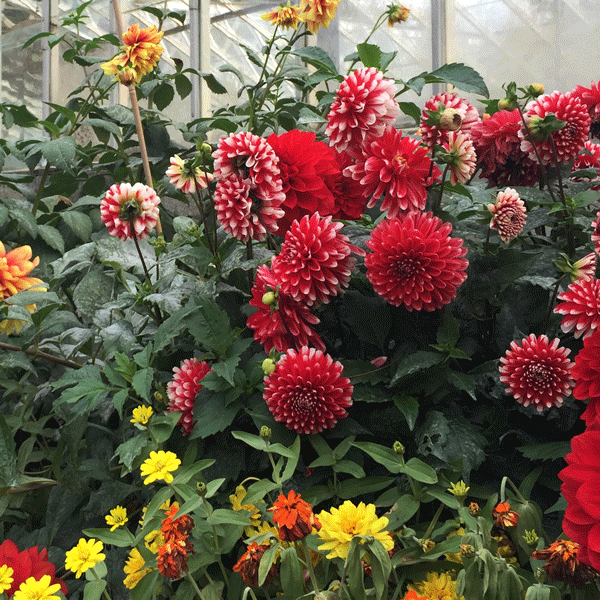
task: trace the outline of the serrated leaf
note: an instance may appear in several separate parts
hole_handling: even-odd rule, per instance
[[[207,73],[200,73],[200,76],[203,78],[211,92],[219,95],[227,93],[227,88],[222,85],[216,78],[213,74]]]
[[[445,357],[443,354],[420,350],[407,356],[398,363],[394,374],[390,383],[390,387],[394,385],[404,377],[418,372],[427,369],[444,361]]]
[[[163,110],[173,101],[175,93],[173,86],[165,82],[160,85],[154,92],[152,97],[155,104],[158,110]]]
[[[382,54],[380,49],[377,45],[366,43],[361,43],[357,45],[357,50],[359,58],[365,67],[373,67],[381,71],[381,56]]]
[[[38,233],[38,226],[36,221],[31,212],[17,207],[10,207],[9,212],[10,216],[17,221],[19,227],[24,229],[31,237],[35,239]]]
[[[557,442],[552,442],[522,446],[516,448],[526,457],[531,460],[552,460],[564,458],[569,451],[571,446],[570,441],[555,441]]]
[[[230,336],[231,330],[228,315],[213,301],[203,301],[195,310],[192,318],[188,319],[188,329],[198,343],[215,352],[220,355],[224,354],[230,342]]]
[[[79,314],[88,317],[93,317],[100,306],[110,299],[112,286],[112,281],[100,268],[92,270],[85,275],[77,285],[73,292],[73,301]]]
[[[76,143],[72,137],[61,137],[40,144],[40,151],[49,164],[63,170],[70,172],[76,155]]]
[[[185,99],[192,91],[193,87],[190,81],[184,74],[179,74],[174,77],[174,81],[177,92],[181,99]]]
[[[38,233],[43,240],[52,248],[63,254],[65,249],[64,246],[64,241],[59,231],[53,227],[49,225],[42,224],[38,224],[37,229]]]
[[[119,462],[127,469],[127,472],[131,472],[134,462],[142,453],[147,454],[146,450],[148,446],[149,442],[146,435],[142,435],[140,434],[129,439],[125,442],[121,444],[116,448],[114,456],[119,458]]]
[[[132,378],[132,387],[139,396],[145,400],[150,401],[150,394],[154,377],[154,371],[151,367],[138,370]]]
[[[338,75],[337,70],[334,63],[328,54],[324,50],[317,46],[308,46],[290,52],[290,54],[300,57],[304,61],[321,71],[324,71],[333,75]]]
[[[401,111],[405,114],[413,118],[416,125],[419,125],[421,116],[421,110],[415,103],[409,102],[399,102],[399,106]]]

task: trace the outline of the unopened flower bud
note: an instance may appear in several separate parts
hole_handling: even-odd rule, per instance
[[[475,554],[475,548],[470,544],[462,544],[460,547],[460,554],[465,557],[468,558],[472,558]]]
[[[419,539],[419,544],[423,550],[423,552],[427,552],[433,549],[436,545],[434,541],[430,539]]]
[[[458,131],[462,124],[462,118],[460,114],[456,109],[450,108],[446,108],[443,112],[440,119],[439,125],[441,130],[452,131]]]
[[[269,291],[264,293],[261,300],[264,305],[268,306],[272,305],[275,301],[276,297],[274,292],[273,291]]]
[[[466,485],[464,481],[460,480],[459,482],[455,483],[451,483],[451,487],[446,490],[453,495],[461,502],[463,502],[470,488],[470,487]]]
[[[201,147],[201,151],[205,157],[206,158],[210,158],[212,155],[212,149],[211,147],[208,143],[204,142]]]
[[[543,125],[543,118],[537,115],[526,118],[527,128],[532,138],[535,142],[539,142],[544,141],[548,138],[548,133],[544,130]]]
[[[529,546],[536,547],[539,537],[536,532],[535,530],[525,530],[523,537],[525,541]]]
[[[207,487],[205,482],[198,482],[196,485],[197,492],[199,496],[203,497],[205,496],[207,491]]]
[[[121,84],[128,87],[135,84],[137,73],[132,67],[126,66],[119,70],[116,75],[118,79]]]
[[[468,508],[471,515],[471,516],[475,517],[479,515],[480,508],[479,505],[475,502],[471,502]]]
[[[264,359],[261,366],[262,366],[263,373],[267,376],[269,375],[275,371],[276,365],[274,361],[270,358],[265,358],[267,359]]]
[[[544,94],[545,89],[543,84],[539,83],[533,83],[528,86],[527,90],[530,95],[534,97],[537,97],[543,94]]]
[[[270,428],[266,426],[262,426],[260,432],[260,436],[262,440],[268,441],[270,438],[272,433]]]
[[[395,454],[399,455],[403,455],[405,451],[404,447],[399,441],[395,441],[393,445],[393,450]]]
[[[501,110],[507,110],[511,111],[518,107],[516,103],[513,99],[504,97],[498,101],[498,109]]]
[[[159,391],[155,391],[154,394],[154,398],[157,402],[162,403],[164,402],[164,395]]]
[[[537,568],[534,574],[536,579],[539,583],[545,584],[548,580],[548,576],[546,572],[543,567],[538,567],[540,568]]]

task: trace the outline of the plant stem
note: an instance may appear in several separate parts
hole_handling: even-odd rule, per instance
[[[564,278],[566,274],[563,274],[557,281],[553,291],[552,297],[551,297],[546,318],[544,326],[544,331],[547,329],[549,322],[553,309],[554,304],[556,300],[560,286],[560,284]]]
[[[573,256],[575,249],[575,245],[572,226],[569,220],[571,217],[567,207],[563,184],[562,175],[555,144],[553,137],[550,134],[549,138],[553,154],[554,163],[557,170],[557,174],[559,185],[559,189],[560,199],[565,209],[567,221],[565,223],[567,239],[567,250],[569,257]]]
[[[302,538],[301,543],[303,550],[306,564],[309,575],[315,594],[317,596],[320,590],[319,584],[316,578],[314,571],[306,538]]]
[[[385,21],[387,17],[387,11],[378,17],[378,18],[373,27],[371,31],[362,43],[366,44],[370,38],[375,32]],[[360,59],[354,59],[350,65],[347,71],[348,76],[352,70],[354,66]]]
[[[200,600],[204,600],[204,597],[196,582],[189,572],[185,571],[185,575],[187,579],[190,583],[191,584]]]
[[[213,246],[212,240],[204,210],[202,198],[200,192],[197,187],[196,192],[196,202],[201,218],[204,228],[208,246],[211,253],[216,257],[216,250]]]
[[[35,218],[41,199],[42,193],[50,168],[50,163],[46,162],[40,181],[32,209],[32,214]]]
[[[23,349],[18,346],[0,342],[0,348],[8,350],[23,352],[28,355],[35,357],[39,357],[71,368],[82,368],[83,365],[76,362],[65,359],[48,354],[36,348],[32,349],[32,348]]]
[[[218,541],[218,537],[215,526],[211,525],[213,533],[214,539],[215,554],[219,557],[217,561],[223,577],[226,586],[229,591],[229,581],[228,577],[227,572],[222,562],[221,557],[220,545]],[[204,496],[203,498],[203,503],[208,516],[209,515],[212,514],[212,508]]]
[[[271,465],[273,469],[273,477],[275,481],[279,488],[280,494],[283,494],[283,486],[272,454],[269,448],[269,444],[270,443],[266,442],[266,452],[269,458]]]
[[[136,233],[133,227],[133,222],[131,222],[130,225],[132,229],[133,236],[132,236],[139,256],[147,279],[151,282],[151,278],[147,267],[140,248]]]
[[[451,164],[447,164],[445,168],[442,176],[442,180],[440,186],[440,193],[436,203],[434,204],[433,209],[433,213],[436,214],[441,205],[442,200],[443,196],[445,183],[447,174]]]
[[[94,576],[97,581],[103,581],[98,575],[93,567],[91,567],[90,570],[91,572]],[[112,600],[105,587],[103,591],[103,593],[107,600]]]
[[[444,507],[444,503],[440,503],[440,504],[426,531],[423,539],[428,540],[439,518]]]

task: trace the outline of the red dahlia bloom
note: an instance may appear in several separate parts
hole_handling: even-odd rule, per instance
[[[55,577],[56,569],[55,565],[48,561],[48,554],[46,548],[39,551],[37,546],[28,548],[20,552],[17,546],[12,541],[7,539],[0,544],[0,566],[7,566],[12,568],[13,572],[12,576],[13,580],[10,588],[4,591],[9,599],[28,578],[32,577],[39,581],[45,574],[51,577],[50,585],[59,584],[62,593],[66,595],[69,590],[62,579]]]
[[[285,199],[281,206],[285,213],[277,223],[277,235],[284,235],[294,220],[299,220],[304,216],[318,212],[322,215],[333,214],[335,203],[334,195],[327,183],[328,179],[339,175],[340,171],[336,161],[336,152],[324,142],[316,142],[316,133],[296,130],[279,135],[273,133],[267,139],[279,159],[279,166]]]
[[[595,244],[595,252],[600,255],[600,210],[597,214],[597,219],[591,223],[593,231],[592,230],[591,239]]]
[[[364,254],[361,250],[350,244],[348,237],[338,232],[344,225],[340,223],[332,223],[332,216],[322,217],[317,213],[310,217],[304,216],[300,222],[294,221],[286,235],[279,254],[272,261],[271,269],[281,287],[282,292],[288,294],[296,301],[311,306],[318,302],[328,303],[331,297],[338,295],[349,283],[351,273],[357,261],[351,255],[352,251],[360,254]]]
[[[281,493],[273,507],[269,509],[273,514],[273,520],[278,529],[278,536],[280,540],[290,542],[301,540],[310,534],[314,526],[318,531],[321,526],[318,520],[312,510],[312,505],[303,500],[294,490],[290,490],[287,497]]]
[[[112,185],[101,202],[100,207],[101,219],[109,229],[109,233],[123,241],[135,234],[138,239],[144,239],[154,228],[159,216],[159,208],[160,200],[153,189],[141,183],[132,184],[126,183]]]
[[[459,182],[464,183],[468,182],[475,170],[476,166],[476,154],[474,148],[473,141],[464,134],[451,131],[448,136],[448,141],[443,147],[449,154],[449,168],[451,185],[455,185]]]
[[[579,352],[575,358],[575,365],[572,370],[572,374],[575,380],[576,384],[573,390],[573,396],[579,400],[584,400],[596,398],[600,399],[600,330],[595,330],[592,334],[585,338],[583,347]]]
[[[298,433],[313,434],[332,427],[341,419],[347,416],[346,408],[352,404],[352,394],[353,388],[348,378],[341,376],[344,366],[319,350],[303,346],[297,353],[294,349],[288,350],[277,363],[275,371],[265,378],[264,399],[275,420],[284,424],[290,429]]]
[[[320,322],[305,303],[295,301],[291,296],[280,289],[281,283],[265,264],[258,268],[255,283],[252,290],[252,298],[249,304],[259,309],[247,319],[247,326],[254,331],[254,339],[263,344],[266,354],[274,347],[278,352],[283,352],[298,345],[303,346],[311,345],[321,350],[325,350],[325,345],[312,327]]]
[[[345,169],[344,174],[351,177],[363,186],[363,195],[370,200],[367,206],[371,208],[376,204],[380,197],[384,196],[380,209],[388,211],[388,217],[392,218],[402,212],[424,210],[428,193],[426,189],[431,182],[429,175],[432,163],[428,155],[428,149],[420,145],[418,140],[402,135],[402,131],[389,127],[380,137],[367,141],[362,148],[362,155],[357,157],[356,162]],[[432,174],[434,180],[441,174],[434,164]]]
[[[591,119],[591,136],[597,138],[600,131],[600,82],[596,83],[592,82],[590,88],[586,88],[582,86],[578,85],[571,93],[581,101],[585,106]]]
[[[589,141],[586,141],[583,147],[574,162],[570,171],[599,169],[600,165],[600,144]],[[578,181],[582,178],[573,178]]]
[[[480,178],[486,178],[494,187],[500,187],[508,185],[522,185],[531,186],[537,181],[538,173],[538,167],[537,162],[530,159],[528,154],[522,151],[520,146],[521,142],[518,134],[522,124],[518,109],[511,111],[498,111],[488,119],[475,123],[471,128],[470,133],[476,152],[478,165],[481,169]]]
[[[557,159],[559,163],[565,163],[575,158],[588,139],[591,120],[585,106],[579,98],[570,93],[564,94],[556,91],[551,94],[545,94],[530,102],[526,107],[525,122],[535,117],[543,118],[549,114],[554,114],[559,121],[566,121],[566,125],[560,130],[552,133],[551,136],[556,148]],[[553,161],[553,152],[550,137],[548,139],[534,142],[542,163],[547,164]],[[535,151],[524,130],[520,129],[519,136],[522,140],[521,148],[524,152],[528,152],[531,158],[536,159]]]
[[[565,333],[574,330],[574,335],[577,339],[582,336],[586,337],[600,326],[600,280],[595,278],[585,279],[581,278],[575,281],[568,286],[567,290],[558,295],[558,300],[562,301],[555,306],[554,313],[565,315],[561,323],[561,328]]]
[[[363,194],[363,188],[359,182],[344,174],[345,168],[355,164],[352,156],[347,152],[336,153],[337,164],[340,172],[336,176],[328,178],[328,184],[334,193],[335,206],[333,214],[333,218],[337,220],[355,220],[360,219],[361,215],[365,212],[367,198]]]
[[[167,385],[167,395],[169,399],[169,406],[166,412],[180,411],[182,414],[179,424],[184,435],[189,435],[193,428],[193,412],[195,401],[198,391],[202,388],[201,381],[206,374],[210,371],[210,365],[206,362],[194,358],[190,358],[183,361],[180,366],[173,369],[174,375],[173,379]]]
[[[532,404],[540,412],[553,406],[558,407],[562,405],[564,398],[570,394],[574,383],[571,373],[573,363],[567,357],[571,350],[559,346],[560,340],[556,337],[551,343],[546,335],[536,336],[532,334],[522,340],[521,345],[513,341],[504,357],[500,358],[500,380],[507,385],[506,392],[514,396],[517,401],[525,406]]]
[[[374,290],[388,302],[396,306],[403,304],[409,310],[422,310],[433,311],[449,303],[456,295],[458,286],[462,284],[466,278],[467,259],[462,258],[467,252],[462,239],[450,237],[452,226],[429,213],[409,213],[399,218],[383,220],[373,231],[370,240],[366,242],[372,253],[366,255],[367,277],[373,285]]]
[[[436,144],[440,145],[447,144],[449,131],[441,129],[435,125],[430,125],[426,121],[430,118],[426,111],[438,111],[441,102],[447,110],[449,108],[456,110],[460,116],[462,121],[459,131],[464,134],[470,137],[471,129],[480,121],[477,109],[472,106],[469,101],[461,97],[455,93],[444,92],[431,97],[427,101],[422,112],[420,126],[421,134],[423,143],[430,149]]]
[[[600,429],[591,429],[573,438],[571,442],[571,451],[566,457],[567,467],[560,471],[559,478],[563,481],[561,491],[567,501],[567,506],[564,516],[562,526],[564,533],[573,541],[579,544],[577,555],[579,561],[592,567],[598,571],[600,567],[600,496],[597,492],[600,488]]]
[[[358,69],[346,77],[337,91],[329,113],[327,117],[328,123],[326,134],[330,139],[330,144],[339,152],[347,150],[359,150],[367,138],[381,136],[385,128],[393,123],[401,111],[394,97],[396,91],[394,81],[390,79],[384,79],[383,73],[378,71],[373,67]]]
[[[259,580],[259,568],[261,560],[266,550],[270,548],[270,544],[262,544],[260,545],[256,542],[252,542],[247,548],[247,550],[240,558],[236,564],[232,567],[233,571],[240,574],[245,584],[249,586],[258,586]],[[272,582],[277,572],[274,562],[271,566],[264,583],[265,586]]]
[[[495,204],[487,204],[488,209],[492,215],[492,220],[489,227],[497,230],[501,238],[505,243],[509,242],[511,238],[515,237],[522,231],[526,218],[526,208],[518,193],[513,189],[509,188],[498,193]]]

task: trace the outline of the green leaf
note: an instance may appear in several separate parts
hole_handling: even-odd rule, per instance
[[[140,434],[129,439],[117,447],[114,454],[114,457],[118,457],[119,461],[127,470],[127,472],[131,472],[133,468],[133,464],[140,455],[144,454],[144,456],[149,453],[147,449],[150,443],[146,434]]]
[[[230,336],[231,330],[228,316],[214,301],[205,301],[197,307],[192,318],[188,320],[188,329],[198,343],[215,352],[220,355],[224,355],[230,343]]]
[[[392,569],[390,557],[380,541],[375,539],[371,542],[365,542],[371,558],[372,579],[376,593],[377,600],[383,600],[384,596],[387,600],[387,583]]]
[[[92,528],[82,531],[86,536],[97,539],[106,544],[111,544],[120,547],[127,547],[131,545],[133,540],[132,535],[127,529],[118,528],[113,531],[101,528]]]
[[[304,589],[303,570],[300,564],[296,548],[289,547],[282,550],[280,556],[280,570],[281,584],[284,594],[278,597],[282,600],[298,600],[304,593]]]
[[[155,90],[152,97],[155,104],[158,110],[163,110],[173,101],[175,93],[173,86],[168,83],[164,82]]]
[[[396,529],[403,525],[407,521],[416,513],[420,506],[420,502],[413,496],[409,494],[405,494],[400,498],[386,515],[389,521],[387,528],[391,531]]]
[[[84,242],[89,241],[92,232],[93,226],[92,222],[89,216],[76,210],[69,211],[64,211],[60,213],[62,218],[69,228]]]
[[[489,99],[489,91],[482,77],[473,69],[461,63],[449,63],[429,73],[425,72],[410,79],[405,85],[420,94],[424,85],[428,83],[447,83],[453,85],[462,91],[478,94]]]
[[[413,118],[417,127],[420,123],[421,115],[421,110],[415,103],[409,102],[399,102],[399,106],[402,112],[407,115]]]
[[[380,71],[381,59],[381,50],[377,45],[365,43],[361,43],[357,45],[357,50],[359,58],[365,67],[374,67]]]
[[[94,581],[88,581],[85,585],[84,589],[83,600],[100,600],[105,589],[107,584],[105,580],[96,580]]]
[[[570,441],[555,441],[557,442],[552,442],[522,446],[517,448],[525,457],[531,460],[552,460],[564,458],[570,450]]]
[[[274,563],[278,553],[279,549],[278,545],[272,545],[266,550],[261,558],[259,566],[258,575],[258,585],[261,586],[263,585]]]
[[[87,125],[91,126],[94,130],[98,129],[106,131],[113,134],[116,138],[120,138],[122,134],[121,128],[113,122],[101,119],[93,118],[88,118],[83,121],[80,125]]]
[[[90,318],[94,316],[99,307],[110,299],[112,288],[112,280],[105,274],[101,268],[95,268],[90,271],[82,278],[73,291],[73,301],[79,314]]]
[[[130,592],[130,596],[131,600],[147,600],[154,597],[155,592],[159,584],[159,580],[162,580],[162,576],[158,570],[154,569],[145,575]]]
[[[209,525],[231,524],[247,526],[249,522],[247,511],[235,511],[228,509],[215,509],[207,518],[206,520]]]
[[[429,368],[435,365],[439,364],[445,360],[445,356],[440,353],[421,350],[410,354],[400,361],[397,366],[394,374],[390,383],[390,387],[394,385],[404,377]]]
[[[208,73],[199,73],[206,83],[210,91],[214,93],[219,95],[227,93],[227,88],[222,85],[216,78],[213,74]]]
[[[38,224],[37,229],[38,233],[43,240],[51,247],[61,253],[64,253],[64,242],[62,237],[59,231],[53,227],[49,225],[42,224]]]
[[[351,540],[347,557],[344,566],[347,576],[347,582],[352,600],[366,600],[364,577],[364,568],[361,560],[362,540],[362,536],[355,536]]]
[[[37,237],[38,229],[37,223],[31,212],[17,207],[10,207],[9,212],[10,216],[17,221],[19,227],[23,229],[35,239]]]
[[[34,374],[36,373],[35,369],[31,363],[27,355],[23,352],[12,351],[10,352],[0,354],[0,367],[7,369],[24,369]]]
[[[301,444],[299,435],[297,435],[294,442],[289,449],[294,455],[288,459],[286,466],[281,476],[281,482],[283,483],[293,477],[299,460],[300,454],[300,450]]]
[[[423,483],[430,484],[434,484],[438,481],[437,475],[434,469],[416,457],[413,457],[406,462],[402,471],[414,479]]]
[[[113,397],[113,405],[118,414],[121,419],[123,419],[123,406],[129,395],[129,389],[120,389]]]
[[[361,479],[346,479],[339,484],[338,493],[339,497],[343,499],[351,499],[364,494],[368,494],[379,491],[394,483],[394,479],[389,477],[365,477]]]
[[[188,77],[182,74],[179,74],[174,77],[174,81],[177,92],[181,99],[185,99],[192,91],[193,87]]]
[[[40,151],[49,164],[63,170],[70,172],[76,155],[76,145],[73,137],[62,137],[45,142],[40,145]]]
[[[338,75],[336,67],[329,55],[324,50],[317,46],[309,46],[289,52],[290,54],[300,57],[305,62],[313,66],[319,70],[334,75]]]
[[[222,392],[215,392],[204,388],[199,391],[196,399],[194,415],[197,420],[195,427],[188,439],[191,440],[199,437],[204,438],[214,434],[223,430],[231,424],[239,411],[242,407],[240,403],[235,401],[226,403]],[[234,389],[234,392],[241,394],[242,390]]]
[[[16,446],[10,429],[3,414],[0,412],[0,485],[5,486],[14,486],[17,482],[17,465]]]
[[[150,402],[150,394],[154,377],[154,371],[151,367],[143,369],[136,372],[132,379],[132,386],[135,392],[142,398]]]
[[[218,375],[227,381],[231,386],[235,386],[234,379],[234,375],[238,364],[240,360],[240,356],[233,356],[223,361],[219,362],[213,363],[212,370]]]
[[[158,443],[162,443],[168,440],[181,417],[180,412],[176,411],[161,415],[156,415],[148,422],[148,428],[154,440]]]
[[[95,380],[85,379],[80,381],[74,386],[63,391],[55,405],[60,405],[64,403],[74,403],[83,398],[87,398],[88,402],[88,409],[93,408],[97,403],[108,395],[110,388],[100,380]]]
[[[405,418],[410,431],[413,431],[418,416],[419,404],[417,398],[403,394],[398,394],[393,397],[394,404],[402,413]]]
[[[241,505],[254,504],[258,501],[263,499],[265,495],[276,489],[278,485],[270,480],[264,479],[250,485],[247,489],[246,495],[241,500]]]
[[[390,448],[370,442],[355,442],[351,445],[360,449],[366,453],[377,462],[385,467],[390,473],[397,474],[403,471],[403,466],[399,456]]]
[[[361,479],[365,477],[365,473],[363,469],[359,465],[352,461],[348,460],[340,460],[333,465],[332,470],[336,473],[347,473],[358,479]]]

